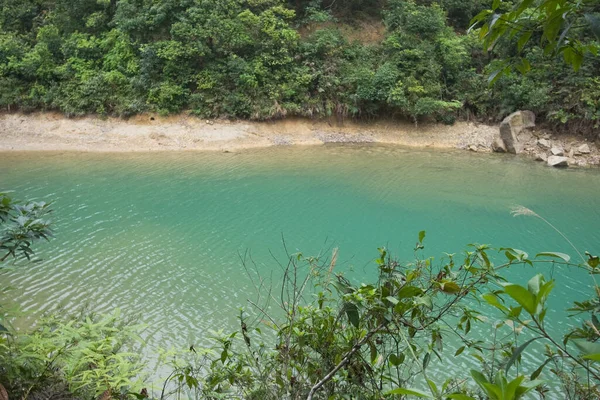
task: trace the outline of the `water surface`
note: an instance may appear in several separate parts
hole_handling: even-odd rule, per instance
[[[106,312],[118,307],[149,325],[144,334],[150,348],[204,343],[211,330],[236,328],[238,309],[247,305],[246,299],[255,297],[239,256],[249,250],[261,274],[266,277],[280,270],[275,259],[284,260],[283,237],[290,252],[300,251],[308,255],[340,247],[336,269],[361,282],[374,276],[377,247],[385,245],[403,260],[410,260],[418,232],[426,229],[426,254],[440,258],[444,252],[459,253],[470,243],[488,243],[497,247],[512,246],[531,252],[554,250],[576,255],[560,236],[537,218],[511,217],[508,210],[517,203],[533,209],[562,230],[580,249],[600,254],[599,203],[600,173],[596,170],[558,170],[515,157],[451,151],[430,151],[371,145],[330,145],[318,147],[281,147],[232,153],[200,152],[130,154],[0,153],[0,189],[16,191],[15,197],[53,201],[56,239],[37,247],[43,262],[2,272],[0,282],[12,285],[11,299],[33,315],[60,308],[68,312],[87,304],[94,310]],[[550,302],[558,309],[565,309],[570,301],[583,298],[589,292],[589,280],[582,272],[557,268],[545,271],[559,280]],[[510,270],[509,279],[523,283],[537,272],[529,267]],[[554,312],[556,332],[571,323],[564,312]],[[457,366],[469,362],[456,359]],[[477,328],[486,336],[486,327]]]

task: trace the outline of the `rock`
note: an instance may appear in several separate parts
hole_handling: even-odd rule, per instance
[[[515,154],[520,153],[520,147],[518,144],[518,140],[517,136],[512,128],[509,123],[503,122],[500,127],[500,137],[504,144],[504,146],[508,152]]]
[[[535,160],[538,161],[542,161],[546,162],[548,159],[547,155],[544,153],[536,153],[535,156]]]
[[[565,152],[567,152],[567,153],[571,151],[571,145],[567,143],[565,143],[563,147]]]
[[[565,157],[553,155],[548,157],[547,162],[548,165],[554,167],[566,167],[569,165],[568,162],[569,158]]]
[[[476,146],[472,144],[468,146],[468,150],[475,152],[479,151],[478,150],[477,146]]]
[[[562,148],[555,146],[554,145],[551,149],[551,153],[555,156],[562,156],[564,155],[564,151]]]
[[[574,155],[574,150],[572,148],[569,150],[568,157],[572,159],[573,159]]]
[[[535,127],[535,114],[530,111],[517,111],[506,117],[502,122],[500,126],[500,137],[509,153],[516,154],[520,153],[522,151],[522,147],[519,142],[519,136],[524,129]]]
[[[577,151],[583,154],[587,154],[591,153],[591,151],[589,146],[586,142],[586,144],[583,144],[577,148]]]
[[[507,151],[506,147],[503,140],[499,137],[496,137],[493,141],[491,146],[492,150],[492,151],[500,153],[506,153]]]
[[[520,125],[523,128],[535,128],[535,114],[531,111],[525,110],[521,110],[523,111],[518,111],[511,114],[506,118],[510,118],[512,126],[516,126]]]
[[[538,146],[542,148],[543,149],[549,149],[551,148],[551,144],[549,140],[545,139],[541,139],[537,141]]]

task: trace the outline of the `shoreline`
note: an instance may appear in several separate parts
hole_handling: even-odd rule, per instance
[[[184,114],[164,117],[149,114],[137,115],[126,120],[112,117],[102,118],[92,116],[68,118],[59,113],[47,112],[27,113],[0,113],[0,152],[22,152],[55,151],[109,153],[159,152],[172,151],[210,151],[233,152],[248,149],[282,146],[311,146],[332,143],[367,143],[396,145],[415,148],[458,149],[491,154],[494,141],[499,138],[499,125],[490,125],[459,121],[452,125],[426,123],[416,126],[409,122],[378,120],[366,122],[357,121],[315,120],[303,118],[290,118],[265,122],[247,121],[207,120]],[[570,165],[583,167],[600,165],[600,150],[596,144],[582,137],[557,135],[541,130],[534,130],[522,137],[523,155],[537,161],[546,161],[551,152],[549,146],[561,148]],[[583,153],[577,151],[583,143],[589,146],[589,152]]]
[[[330,121],[295,118],[265,122],[213,120],[205,120],[186,115],[163,117],[151,115],[140,115],[128,119],[88,117],[68,118],[58,113],[0,114],[0,151],[137,152],[160,151],[230,151],[277,146],[300,145],[320,145],[328,143],[380,143],[422,148],[445,148],[470,149],[474,151],[490,152],[492,142],[498,134],[498,127],[465,122],[458,122],[452,126],[437,124],[423,124],[416,127],[409,122],[386,121],[364,122],[346,121],[339,123]]]

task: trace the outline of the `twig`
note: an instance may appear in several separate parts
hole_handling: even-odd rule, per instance
[[[355,344],[352,348],[343,358],[328,374],[312,387],[307,397],[307,400],[311,400],[316,392],[323,386],[332,379],[339,370],[348,364],[353,355],[360,350],[362,346],[370,340],[373,335],[385,327],[388,323],[387,321],[382,323],[375,328],[368,332],[365,337]]]

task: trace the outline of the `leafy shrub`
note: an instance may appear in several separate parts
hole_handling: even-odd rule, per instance
[[[26,334],[16,332],[12,330],[3,332],[0,336],[0,381],[13,397],[27,398],[37,392],[52,392],[53,388],[61,390],[63,382],[67,391],[74,395],[89,398],[97,397],[107,391],[119,395],[125,395],[131,391],[138,392],[141,388],[141,379],[142,365],[139,361],[139,353],[126,350],[124,346],[132,344],[136,339],[139,328],[131,325],[124,324],[118,310],[114,314],[106,316],[98,316],[91,314],[83,314],[77,318],[65,320],[56,316],[50,316],[38,321],[38,328]]]
[[[522,53],[535,68],[528,75],[499,75],[495,87],[488,87],[487,76],[495,71],[497,63],[480,48],[478,30],[465,34],[470,18],[489,5],[479,0],[465,2],[416,0],[356,0],[327,4],[317,0],[286,2],[275,0],[256,1],[240,0],[190,2],[186,0],[153,1],[145,0],[56,2],[12,1],[0,11],[0,107],[9,110],[57,109],[68,115],[96,114],[126,116],[151,110],[165,115],[188,110],[199,116],[259,119],[280,118],[291,115],[314,117],[330,116],[364,118],[391,117],[452,122],[459,116],[494,121],[520,108],[530,108],[555,128],[591,133],[598,127],[598,98],[595,79],[598,61],[591,53],[582,62],[578,73],[564,68],[554,57],[536,50],[532,43],[525,43]],[[362,44],[347,38],[335,22],[375,21],[382,18],[387,30],[380,43]],[[502,38],[494,48],[499,58],[513,60],[516,39]],[[507,12],[511,6],[502,2],[497,11]],[[319,23],[304,33],[304,24]]]

